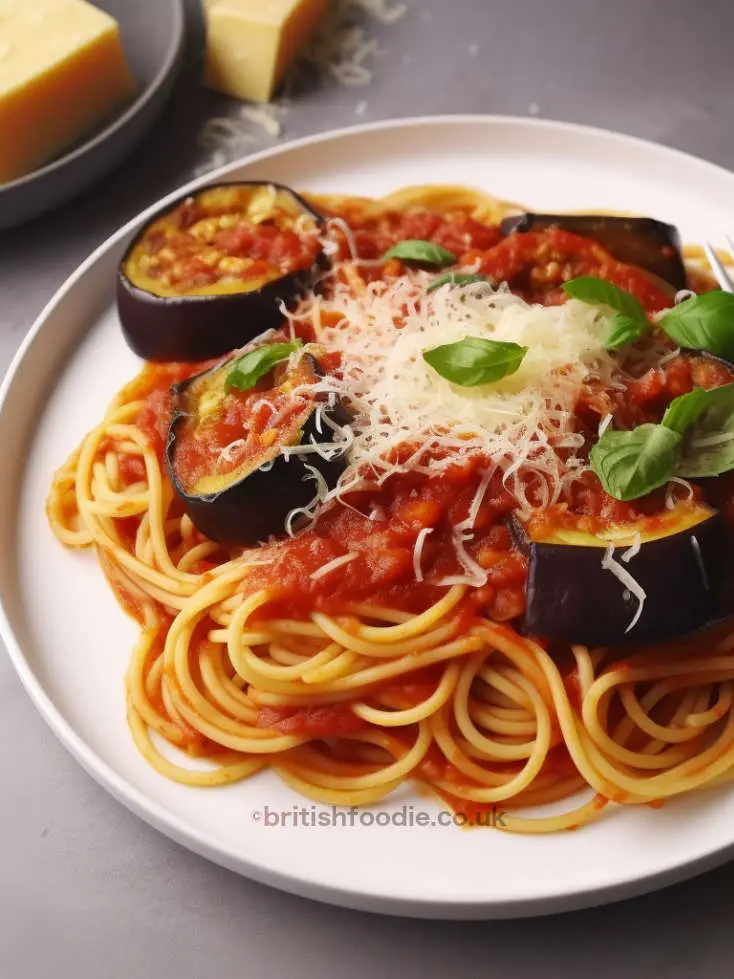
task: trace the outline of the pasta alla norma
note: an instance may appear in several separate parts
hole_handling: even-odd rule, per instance
[[[233,183],[204,188],[157,214],[135,237],[118,270],[118,307],[125,338],[146,362],[54,477],[48,501],[48,520],[62,545],[93,549],[120,604],[141,626],[126,678],[127,720],[140,753],[164,776],[198,787],[228,784],[270,769],[299,794],[329,805],[372,806],[408,779],[422,784],[470,823],[501,805],[507,832],[544,833],[579,827],[622,805],[653,804],[727,780],[734,765],[734,650],[731,540],[734,512],[734,299],[715,290],[699,253],[681,248],[675,228],[656,220],[619,215],[540,215],[476,190],[455,186],[406,188],[378,200],[301,193],[273,184]]]

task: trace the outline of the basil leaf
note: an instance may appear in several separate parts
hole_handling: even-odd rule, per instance
[[[225,394],[230,392],[234,388],[241,391],[250,390],[256,383],[279,363],[287,359],[292,353],[303,345],[303,340],[297,339],[291,342],[271,344],[258,347],[239,357],[233,361],[225,380]]]
[[[615,350],[634,342],[642,337],[649,327],[647,320],[634,319],[622,313],[616,313],[609,321],[610,331],[605,341],[605,349],[610,350]]]
[[[423,351],[423,358],[438,374],[451,382],[462,386],[469,387],[495,382],[506,376],[515,373],[520,366],[528,348],[511,342],[496,341],[477,337],[467,337],[459,341]]]
[[[472,273],[447,272],[432,280],[428,285],[426,291],[431,292],[436,290],[446,284],[462,286],[477,283],[482,283],[493,286],[495,281],[488,276]]]
[[[698,420],[707,402],[709,392],[700,388],[696,388],[688,394],[675,398],[667,408],[662,421],[664,426],[682,435]]]
[[[702,409],[699,413],[696,421],[688,429],[683,444],[679,463],[676,469],[676,475],[688,478],[701,478],[717,476],[734,468],[734,382],[721,387],[701,392],[703,396]]]
[[[592,276],[584,276],[568,281],[562,286],[566,295],[592,305],[607,305],[617,314],[610,321],[611,330],[605,343],[607,349],[614,350],[639,339],[648,330],[650,325],[644,309],[637,299],[629,293],[604,279]]]
[[[676,454],[681,441],[681,435],[662,425],[644,424],[631,431],[616,431],[606,432],[592,449],[590,455],[591,468],[597,474],[605,491],[618,500],[626,501],[638,498],[666,483],[676,470]]]
[[[568,296],[593,305],[607,305],[616,312],[623,314],[633,319],[647,319],[644,309],[637,299],[628,292],[608,281],[594,276],[582,276],[564,283],[563,287],[564,291]]]
[[[682,347],[690,349],[706,351],[729,360],[734,359],[734,294],[721,291],[713,291],[689,299],[679,304],[663,315],[658,324],[662,330]]]
[[[457,260],[457,255],[432,242],[416,239],[408,239],[400,242],[391,248],[383,255],[382,260],[386,261],[392,258],[434,265],[443,266],[454,264]]]

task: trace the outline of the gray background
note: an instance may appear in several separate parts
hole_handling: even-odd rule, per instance
[[[596,978],[731,976],[734,865],[654,895],[600,909],[546,919],[470,924],[391,920],[318,905],[256,885],[211,865],[156,834],[106,795],[65,753],[36,714],[4,656],[0,655],[0,971],[1,979],[132,979],[249,976],[432,976],[573,977],[592,970]],[[373,82],[364,89],[343,89],[331,84],[313,85],[292,101],[281,140],[368,119],[446,112],[496,112],[570,120],[621,130],[679,147],[734,169],[734,6],[726,0],[454,0],[408,0],[410,15],[394,27],[373,30],[385,39]],[[0,367],[4,368],[33,320],[54,290],[95,245],[140,209],[191,176],[207,155],[195,139],[203,119],[236,108],[198,86],[200,33],[196,0],[188,0],[190,31],[186,68],[170,109],[142,148],[99,191],[23,228],[0,234]],[[253,150],[278,142],[261,134]],[[354,108],[365,99],[369,105],[358,118]]]

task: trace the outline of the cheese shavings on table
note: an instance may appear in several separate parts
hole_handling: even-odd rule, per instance
[[[19,178],[48,162],[94,131],[132,96],[134,85],[121,44],[119,27],[112,17],[83,0],[0,0],[0,184]]]
[[[305,83],[312,85],[314,74],[320,87],[336,84],[340,87],[366,86],[372,81],[374,60],[386,51],[371,29],[372,25],[384,28],[395,26],[408,12],[408,5],[400,0],[332,0],[324,16],[290,46],[295,62],[290,68],[273,54],[275,43],[273,12],[281,11],[275,33],[281,39],[288,11],[304,5],[291,0],[272,0],[264,4],[259,0],[202,0],[209,27],[206,80],[210,79],[212,61],[216,60],[222,68],[213,72],[223,79],[225,64],[230,64],[232,73],[240,77],[249,72],[251,98],[255,88],[275,90],[282,75],[281,94],[269,104],[235,106],[228,114],[207,119],[199,134],[199,144],[210,154],[193,173],[200,176],[251,150],[265,138],[277,138],[282,134],[291,99]],[[241,22],[248,23],[247,18],[257,16],[262,23],[268,10],[269,62],[263,49],[247,54],[258,33],[224,34],[216,41],[217,28],[212,29],[212,11],[229,6],[229,14],[221,17],[223,23],[236,12]],[[369,103],[363,98],[353,110],[359,117],[366,112]],[[213,85],[240,98],[239,93],[218,84]]]

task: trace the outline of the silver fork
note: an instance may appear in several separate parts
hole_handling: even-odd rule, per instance
[[[727,292],[734,293],[734,281],[711,244],[707,242],[704,246],[704,250],[715,277],[722,290]],[[730,254],[734,257],[734,242],[730,237],[726,236],[727,244],[730,250]]]

